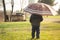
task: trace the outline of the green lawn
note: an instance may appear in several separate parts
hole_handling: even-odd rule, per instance
[[[0,22],[0,40],[31,40],[31,26],[29,22],[27,21],[25,22]],[[40,39],[38,40],[60,40],[60,23],[52,22],[43,22],[41,23],[40,32],[41,30],[40,35]],[[55,18],[59,18],[60,16],[58,17],[53,17]],[[50,19],[52,17],[53,19],[52,15],[51,17],[49,16]],[[36,40],[35,38],[34,40]]]

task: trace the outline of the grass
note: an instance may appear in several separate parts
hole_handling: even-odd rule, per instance
[[[28,27],[30,23],[26,22],[4,22],[0,23],[0,28],[5,27],[5,28],[9,28],[12,27],[10,28],[19,27],[26,27],[24,26]]]
[[[60,18],[60,14],[59,16],[44,16],[44,18]]]
[[[0,25],[0,40],[31,40],[31,24],[27,21],[25,22],[1,22]],[[40,35],[40,39],[37,40],[60,40],[60,23],[50,22],[42,22],[41,25],[40,30],[41,28]],[[52,17],[53,19],[52,15],[51,17],[49,16],[50,19]],[[56,18],[60,18],[58,17],[53,17]],[[36,40],[35,38],[34,40]]]

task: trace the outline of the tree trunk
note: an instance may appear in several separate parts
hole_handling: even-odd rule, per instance
[[[14,0],[11,0],[12,10],[10,16],[10,21],[12,21],[11,17],[12,17],[13,10],[14,4]]]
[[[3,2],[4,14],[4,22],[8,21],[6,19],[6,12],[5,1],[4,0],[1,2]]]

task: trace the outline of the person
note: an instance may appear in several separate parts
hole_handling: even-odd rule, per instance
[[[30,18],[30,22],[32,26],[32,39],[34,39],[35,35],[35,31],[36,33],[36,38],[39,39],[40,29],[40,22],[44,21],[43,20],[43,17],[40,15],[32,14]]]

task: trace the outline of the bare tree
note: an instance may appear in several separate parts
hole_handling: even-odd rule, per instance
[[[10,22],[11,20],[11,19],[13,11],[14,4],[14,0],[11,0],[12,12],[11,10],[10,18]]]
[[[5,0],[2,0],[3,4],[4,12],[4,20],[6,23],[6,9],[5,4]]]
[[[60,7],[59,5],[59,10],[57,11],[60,16]]]

